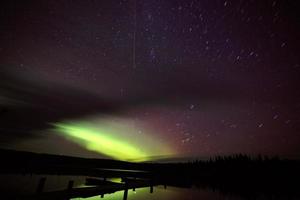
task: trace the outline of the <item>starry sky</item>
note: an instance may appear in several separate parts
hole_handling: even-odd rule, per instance
[[[125,156],[124,160],[146,157],[152,159],[160,157],[204,157],[237,153],[279,155],[285,157],[300,157],[300,104],[299,5],[294,1],[238,0],[234,1],[214,0],[113,0],[28,1],[13,1],[0,2],[0,146],[4,148],[89,157],[106,157],[120,159],[117,155],[121,152],[135,152],[135,154]],[[117,147],[113,149],[100,149],[105,145]],[[120,152],[113,152],[118,147]]]

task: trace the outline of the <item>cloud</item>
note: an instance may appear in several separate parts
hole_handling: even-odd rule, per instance
[[[2,141],[31,137],[35,136],[34,131],[50,128],[49,123],[53,123],[71,119],[79,119],[86,116],[97,115],[121,115],[132,109],[142,106],[180,106],[189,102],[201,102],[232,101],[234,96],[237,96],[238,92],[229,85],[227,85],[223,82],[219,83],[209,80],[202,74],[187,70],[181,71],[173,71],[166,73],[143,72],[133,78],[130,85],[126,86],[128,91],[126,95],[113,98],[109,98],[105,95],[101,96],[96,93],[80,87],[40,77],[31,72],[22,73],[2,67],[0,75],[1,82],[0,85],[0,128]],[[120,86],[120,83],[115,84]]]
[[[2,69],[0,75],[1,80],[0,85],[1,102],[0,103],[0,121],[1,139],[21,138],[30,136],[32,131],[37,130],[44,129],[49,127],[48,123],[70,118],[77,118],[96,113],[113,113],[118,110],[117,105],[110,100],[102,98],[90,92],[80,89],[72,87],[69,85],[64,85],[48,81],[38,79],[31,75],[32,80],[29,80],[30,77],[19,74],[14,71]]]

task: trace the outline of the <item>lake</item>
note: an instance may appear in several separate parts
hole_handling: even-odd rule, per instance
[[[250,199],[234,194],[225,194],[218,191],[214,191],[208,188],[187,188],[167,187],[165,190],[163,186],[156,186],[153,193],[150,193],[150,188],[139,188],[134,191],[129,190],[128,195],[128,200],[141,200],[139,199],[148,200],[192,200],[196,199],[213,200],[217,199],[220,200],[237,200]],[[36,190],[37,185],[40,178],[45,176],[36,175],[1,175],[1,190],[2,194],[16,194],[16,193],[24,195],[29,194],[34,194]],[[87,177],[81,176],[46,176],[46,177],[47,179],[44,190],[45,192],[50,191],[62,190],[66,189],[69,180],[74,180],[74,187],[84,187],[85,179]],[[111,194],[107,194],[101,199],[106,200],[122,200],[123,198],[124,191],[120,191]],[[263,200],[270,199],[300,199],[295,197],[294,198],[286,196],[265,196],[261,195],[251,199],[259,199]],[[86,198],[74,198],[71,200],[96,200],[100,199],[100,195],[92,197]]]

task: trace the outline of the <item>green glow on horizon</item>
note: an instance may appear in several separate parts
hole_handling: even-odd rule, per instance
[[[172,154],[165,144],[160,143],[155,140],[148,135],[134,134],[134,130],[128,124],[119,125],[120,123],[102,123],[89,122],[89,123],[80,121],[82,122],[71,122],[57,123],[53,124],[55,128],[55,132],[61,134],[65,138],[80,145],[88,150],[100,153],[115,159],[119,160],[140,162],[149,160],[150,156]]]
[[[100,133],[95,130],[87,128],[74,125],[60,124],[56,124],[56,126],[60,132],[67,134],[67,135],[86,143],[86,148],[89,150],[99,152],[108,156],[121,160],[127,160],[141,158],[141,159],[147,157],[145,153],[127,143],[108,136],[104,133]],[[143,159],[139,161],[144,161]]]

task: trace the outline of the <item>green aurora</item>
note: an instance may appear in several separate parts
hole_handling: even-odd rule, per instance
[[[61,135],[65,138],[80,145],[90,151],[98,152],[99,153],[118,160],[140,162],[149,160],[150,157],[166,155],[172,155],[175,153],[164,143],[158,142],[160,139],[151,137],[149,133],[140,134],[135,128],[125,123],[103,121],[99,122],[88,121],[81,121],[79,122],[66,122],[53,124],[55,128],[55,132]]]

